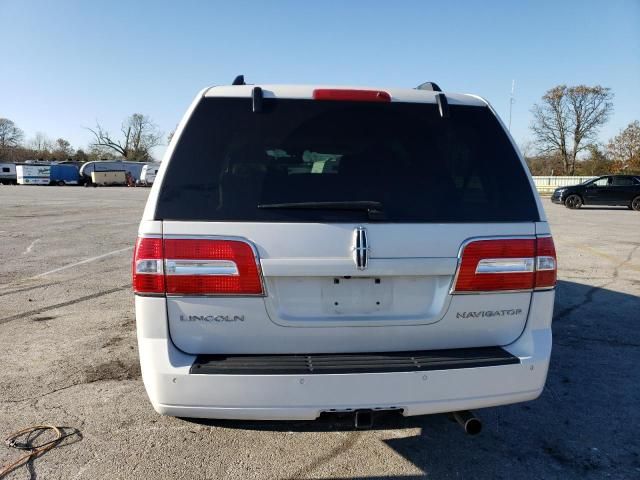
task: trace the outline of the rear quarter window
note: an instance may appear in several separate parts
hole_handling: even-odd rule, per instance
[[[487,107],[451,105],[449,118],[441,118],[435,104],[342,102],[303,100],[265,99],[262,113],[253,113],[250,98],[203,98],[192,114],[168,163],[156,206],[155,219],[178,220],[275,222],[359,222],[368,220],[366,212],[345,210],[261,209],[258,205],[283,203],[373,201],[383,204],[384,222],[514,222],[539,220],[536,202],[526,173],[510,141],[495,117]]]
[[[631,186],[635,184],[634,178],[630,177],[614,177],[613,180],[613,186]]]

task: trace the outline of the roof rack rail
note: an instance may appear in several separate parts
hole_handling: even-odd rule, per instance
[[[236,76],[232,83],[232,85],[246,85],[244,78],[244,75],[239,75],[237,76]]]
[[[434,82],[424,82],[414,89],[421,90],[440,92],[442,91],[440,87]]]

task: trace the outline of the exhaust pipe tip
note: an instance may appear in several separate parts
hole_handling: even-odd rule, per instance
[[[464,429],[465,433],[472,436],[479,434],[482,430],[482,423],[480,419],[475,416],[472,412],[468,411],[459,411],[457,412],[453,412],[452,415],[459,425]]]

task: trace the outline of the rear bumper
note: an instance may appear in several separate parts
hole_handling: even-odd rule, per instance
[[[157,313],[152,326],[138,315],[138,338],[143,380],[153,407],[158,413],[174,416],[231,419],[268,420],[314,419],[328,411],[347,411],[359,409],[401,409],[404,415],[419,415],[503,405],[535,399],[543,390],[547,375],[552,341],[550,323],[553,304],[553,292],[537,292],[537,301],[533,301],[527,326],[518,340],[504,349],[519,359],[519,363],[506,365],[405,372],[330,374],[243,375],[233,374],[191,374],[190,370],[197,357],[183,353],[174,346],[166,331],[166,322],[158,321],[165,311],[163,299],[158,299],[157,310],[146,305],[144,317]]]

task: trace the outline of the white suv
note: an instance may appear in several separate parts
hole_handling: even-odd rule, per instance
[[[441,92],[434,83],[414,89],[372,89],[316,86],[248,85],[241,83],[209,88],[198,94],[175,133],[150,194],[140,226],[133,264],[133,283],[142,374],[148,395],[157,412],[175,416],[238,419],[314,419],[324,412],[399,410],[406,416],[455,411],[528,401],[539,396],[545,384],[552,343],[551,323],[556,279],[555,251],[546,218],[528,171],[510,136],[488,103],[477,96]]]

